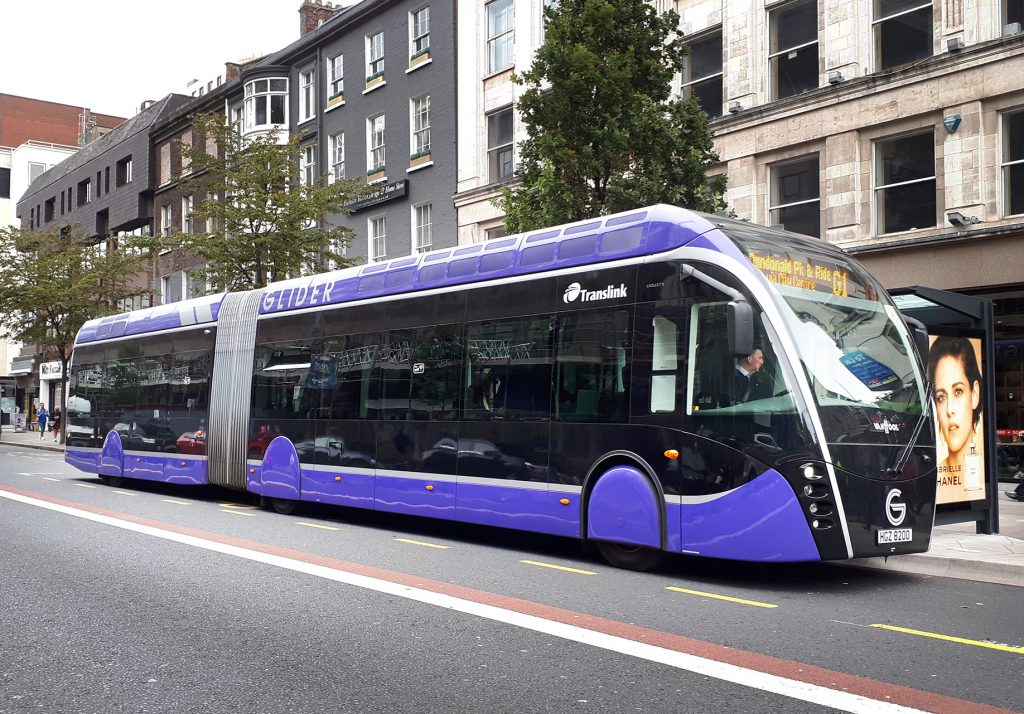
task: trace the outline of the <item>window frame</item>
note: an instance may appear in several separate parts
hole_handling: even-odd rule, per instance
[[[768,55],[771,96],[773,100],[788,98],[818,87],[820,82],[820,73],[817,68],[820,60],[820,34],[817,24],[818,0],[796,0],[769,9],[769,51]],[[814,85],[808,89],[783,95],[780,90],[779,61],[781,57],[794,52],[798,53],[812,46],[819,48],[815,53],[816,65],[814,75]],[[773,53],[772,44],[778,44],[777,36],[780,14],[794,9],[802,5],[813,5],[815,18],[815,36],[814,40],[783,48],[776,49]]]
[[[385,113],[382,112],[367,118],[367,175],[386,170],[386,126]],[[376,123],[379,118],[380,122],[379,132]],[[379,144],[375,143],[379,136]]]
[[[328,100],[344,95],[344,53],[340,53],[328,59],[329,72],[330,84],[329,82],[330,92],[328,96]]]
[[[409,12],[409,57],[412,59],[422,54],[428,54],[430,47],[430,5],[428,4]],[[421,13],[425,13],[425,20],[422,22],[418,21],[417,16]],[[426,29],[421,29],[424,25]]]
[[[410,99],[410,159],[431,154],[431,137],[430,94],[427,93]],[[425,102],[425,107],[418,107],[418,102]]]
[[[331,183],[345,178],[345,132],[341,131],[330,136],[330,168],[329,179]],[[338,166],[342,167],[339,176]]]
[[[386,233],[387,229],[386,224],[386,214],[381,214],[367,218],[368,258],[368,262],[373,263],[385,262],[387,258]],[[375,232],[378,226],[381,228],[380,233]]]
[[[913,7],[895,12],[883,17],[877,17],[881,13],[880,4],[881,0],[873,0],[872,7],[872,23],[873,59],[875,63],[875,70],[879,72],[886,72],[935,55],[934,43],[935,37],[935,12],[934,3],[930,0],[921,0],[920,4]],[[930,13],[929,24],[930,44],[927,53],[919,57],[900,64],[896,64],[888,66],[884,65],[882,59],[882,42],[881,33],[883,24],[898,18],[923,11],[927,9]]]
[[[243,113],[243,132],[266,131],[276,127],[287,127],[289,120],[289,79],[285,77],[265,77],[247,81],[244,86]],[[279,96],[283,115],[281,122],[274,122],[274,100]],[[258,105],[261,99],[265,102],[266,123],[257,123]],[[283,89],[273,89],[275,83],[283,83]],[[259,88],[260,83],[265,83],[265,88]]]
[[[382,30],[371,35],[365,35],[366,78],[367,83],[374,77],[379,75],[383,77],[384,69],[385,46],[384,43],[384,31]],[[379,55],[375,54],[379,47]],[[379,43],[376,41],[379,37]]]
[[[310,65],[299,70],[298,77],[298,102],[299,114],[298,121],[301,123],[314,118],[317,112],[316,89],[316,69],[315,65]]]
[[[939,200],[937,190],[937,158],[935,154],[935,134],[934,129],[930,127],[924,130],[917,130],[895,135],[877,138],[873,141],[872,190],[872,208],[875,214],[874,226],[876,235],[890,235],[915,230],[927,230],[938,226],[938,216]],[[934,186],[933,194],[935,198],[934,209],[935,216],[931,225],[887,231],[884,228],[885,214],[883,205],[880,201],[881,192],[895,188],[925,183],[932,182]],[[881,153],[883,145],[924,135],[932,136],[932,176],[887,184],[880,184],[880,173],[883,169],[881,158]]]
[[[486,76],[506,71],[515,66],[514,56],[515,46],[514,30],[515,26],[515,7],[514,0],[490,0],[485,5],[484,9],[486,45]],[[497,20],[507,15],[507,22],[501,30],[491,34],[492,12],[494,8],[498,8],[497,14],[492,17]],[[504,50],[502,54],[506,59],[504,64],[498,66],[496,62],[496,51],[499,47]]]
[[[1000,146],[1000,179],[1002,183],[1001,197],[1003,204],[1002,216],[1006,217],[1024,215],[1024,179],[1022,179],[1018,188],[1022,192],[1020,198],[1022,210],[1018,212],[1012,212],[1011,183],[1009,179],[1009,174],[1013,167],[1020,167],[1024,171],[1024,151],[1019,159],[1009,159],[1008,156],[1010,143],[1009,138],[1010,124],[1008,120],[1012,117],[1021,117],[1021,135],[1018,140],[1024,147],[1024,107],[1000,113],[1000,120],[1001,125],[999,134]]]
[[[694,86],[716,82],[720,85],[719,100],[716,111],[710,111],[705,107],[701,107],[711,119],[723,116],[724,96],[724,37],[721,24],[694,37],[687,43],[688,53],[688,60],[692,58],[694,45],[706,43],[717,37],[719,50],[719,72],[693,77],[692,72],[692,63],[689,61],[685,64],[680,87],[680,94],[685,98],[695,97]]]
[[[316,171],[317,143],[309,143],[300,147],[299,166],[299,177],[300,185],[313,185],[317,177]]]
[[[411,206],[412,244],[411,255],[417,255],[429,252],[433,249],[432,234],[432,202],[426,202]],[[427,221],[422,223],[421,211],[425,210]],[[425,233],[426,241],[422,241]]]
[[[497,183],[512,180],[515,175],[515,149],[514,145],[515,127],[515,114],[512,106],[508,105],[485,114],[485,127],[487,138],[485,147],[487,159],[487,175],[488,183]],[[507,142],[491,146],[491,120],[507,112],[511,116],[512,127]],[[509,152],[511,168],[507,176],[501,176],[499,169],[503,162],[500,161],[499,155],[507,150]]]
[[[773,225],[777,224],[784,225],[783,221],[775,219],[775,212],[794,207],[809,205],[813,203],[818,204],[818,234],[810,237],[821,238],[821,166],[820,151],[783,160],[769,165],[769,183],[767,195],[769,223]],[[780,169],[806,162],[812,159],[815,161],[817,167],[815,185],[817,189],[817,197],[786,203],[775,203],[777,195],[782,192],[776,190],[776,182],[782,178],[778,173]],[[799,235],[810,235],[801,233]]]

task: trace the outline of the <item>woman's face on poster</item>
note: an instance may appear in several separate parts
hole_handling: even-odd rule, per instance
[[[945,356],[938,361],[935,370],[935,403],[940,428],[945,440],[950,454],[957,454],[964,448],[973,430],[973,414],[979,403],[980,397],[980,385],[976,382],[970,384],[962,363],[957,357]]]

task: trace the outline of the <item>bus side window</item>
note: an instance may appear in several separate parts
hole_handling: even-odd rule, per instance
[[[652,321],[653,331],[653,351],[651,385],[650,413],[667,412],[674,412],[676,408],[676,392],[677,386],[676,373],[679,361],[677,357],[678,331],[677,325],[671,320],[661,315],[655,315]]]
[[[551,418],[551,343],[552,321],[550,317],[540,316],[497,322],[476,323],[468,326],[466,336],[466,356],[463,407],[463,419],[485,421],[491,420],[542,421]]]
[[[559,317],[558,344],[556,355],[556,420],[570,422],[623,422],[627,421],[631,355],[631,310],[614,309],[570,313]]]

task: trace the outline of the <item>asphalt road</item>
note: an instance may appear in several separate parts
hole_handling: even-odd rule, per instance
[[[568,540],[334,508],[318,508],[290,517],[259,510],[244,494],[139,483],[114,489],[63,464],[58,454],[0,446],[0,714],[28,712],[738,712],[894,711],[893,703],[929,711],[984,711],[986,706],[1024,712],[1024,596],[1019,588],[826,564],[762,566],[677,557],[657,573],[634,573],[612,569]]]

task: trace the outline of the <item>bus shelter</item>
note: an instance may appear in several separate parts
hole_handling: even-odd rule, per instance
[[[997,439],[996,416],[994,313],[992,301],[921,286],[910,286],[889,291],[902,314],[923,324],[928,331],[932,361],[936,362],[944,356],[957,355],[951,363],[969,365],[972,352],[977,364],[965,368],[965,374],[974,373],[974,378],[966,377],[969,400],[976,385],[979,404],[973,412],[975,418],[972,436],[961,445],[959,439],[942,431],[943,415],[939,413],[947,399],[947,390],[932,391],[937,416],[936,453],[939,468],[936,525],[974,521],[978,533],[993,534],[999,531],[998,508],[999,444]],[[927,367],[930,356],[924,355]]]

